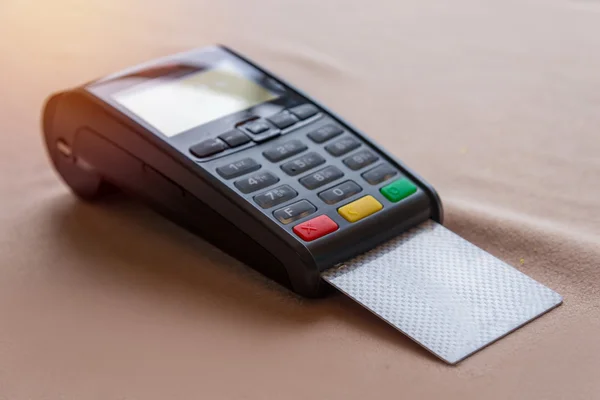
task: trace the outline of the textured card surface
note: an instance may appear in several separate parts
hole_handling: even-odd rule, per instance
[[[323,278],[338,289],[403,333],[448,363],[454,364],[562,303],[560,295],[433,221],[428,221],[365,254],[324,272]]]

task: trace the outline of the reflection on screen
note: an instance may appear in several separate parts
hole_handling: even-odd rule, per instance
[[[232,67],[225,66],[204,72],[194,73],[175,80],[164,80],[160,78],[148,85],[141,85],[118,93],[113,96],[116,101],[169,137],[173,136],[205,123],[230,114],[247,109],[255,105],[275,99],[277,95],[242,75]]]

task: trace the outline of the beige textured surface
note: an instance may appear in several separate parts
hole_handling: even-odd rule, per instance
[[[322,1],[201,1],[1,0],[0,5],[0,387],[0,399],[361,399],[365,398],[600,399],[600,3],[596,0]],[[147,59],[215,42],[227,43],[312,93],[393,151],[437,187],[446,205],[448,227],[564,295],[565,305],[451,369],[340,295],[315,302],[294,298],[200,240],[132,202],[119,197],[98,206],[79,203],[51,170],[41,144],[38,116],[45,95]]]

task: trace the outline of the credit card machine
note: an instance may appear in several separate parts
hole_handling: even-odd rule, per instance
[[[320,297],[333,285],[448,362],[455,362],[560,303],[560,296],[441,227],[443,208],[435,189],[399,160],[318,102],[229,48],[215,46],[159,59],[51,96],[46,104],[43,116],[43,129],[49,155],[57,171],[79,197],[93,200],[116,188],[140,199],[157,211],[194,232],[231,255],[298,294],[309,297]],[[497,308],[516,307],[486,335],[482,334],[478,315],[464,314],[476,307],[459,293],[466,288],[484,296],[490,292],[499,300]],[[490,259],[490,271],[481,266],[480,252]],[[439,329],[443,330],[435,340],[426,340]],[[456,303],[459,314],[452,314],[452,302]],[[426,333],[421,332],[423,324],[431,326]],[[488,289],[496,283],[502,287],[497,290]],[[456,262],[456,254],[466,256]],[[441,252],[457,253],[444,256]]]

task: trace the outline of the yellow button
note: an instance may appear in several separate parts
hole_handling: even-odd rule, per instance
[[[376,200],[373,196],[369,195],[357,200],[342,207],[338,209],[338,213],[348,221],[353,223],[362,219],[377,212],[383,208],[382,204]]]

